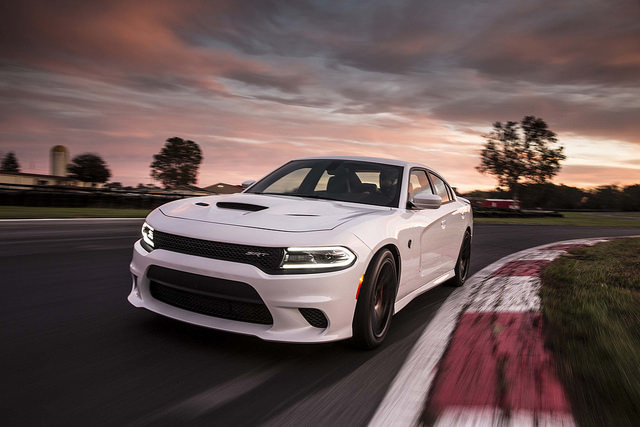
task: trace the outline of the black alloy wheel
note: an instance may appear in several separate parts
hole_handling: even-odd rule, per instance
[[[451,279],[450,284],[454,286],[459,287],[463,286],[467,278],[469,270],[470,265],[471,251],[471,235],[469,231],[466,231],[463,240],[458,258],[455,267],[455,277]]]
[[[397,269],[395,260],[391,252],[387,249],[383,249],[374,258],[368,268],[360,290],[353,323],[353,341],[358,347],[366,349],[373,349],[382,343],[389,329],[394,310],[395,301],[397,290]]]

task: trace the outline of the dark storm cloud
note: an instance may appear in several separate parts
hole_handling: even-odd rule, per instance
[[[61,73],[121,80],[140,89],[167,90],[203,89],[202,80],[206,77],[224,76],[262,87],[273,87],[284,91],[295,92],[302,79],[290,72],[283,73],[258,60],[240,56],[228,49],[206,49],[183,43],[175,28],[186,28],[203,11],[220,17],[227,8],[224,2],[194,2],[146,1],[133,3],[124,1],[96,2],[68,2],[26,1],[4,3],[5,16],[11,17],[1,29],[0,47],[4,53],[0,61],[4,66],[19,65]]]
[[[637,85],[640,71],[640,53],[637,46],[640,36],[640,3],[633,1],[614,1],[565,2],[547,1],[521,4],[517,15],[512,14],[494,22],[495,25],[488,26],[479,36],[459,50],[460,65],[473,68],[493,77],[549,83],[579,83],[626,84]]]
[[[620,139],[640,144],[638,137],[639,125],[637,120],[640,115],[640,104],[633,107],[618,106],[613,100],[608,102],[578,101],[570,102],[560,96],[546,95],[519,95],[507,97],[495,97],[485,96],[463,99],[438,106],[432,111],[435,116],[451,122],[476,122],[489,124],[498,121],[518,121],[526,115],[535,115],[539,117],[546,118],[551,128],[558,132],[566,132],[593,136],[602,139]]]
[[[92,61],[109,63],[115,57],[125,67],[163,66],[171,68],[183,68],[198,61],[194,56],[178,55],[166,42],[182,42],[193,48],[227,48],[249,55],[280,55],[286,57],[321,57],[333,68],[344,66],[381,73],[430,75],[435,71],[464,68],[474,69],[493,79],[522,80],[547,83],[571,82],[634,83],[640,71],[638,44],[640,36],[640,4],[631,0],[572,2],[542,1],[538,2],[506,0],[493,2],[431,1],[362,1],[347,2],[295,1],[243,1],[189,2],[184,5],[174,2],[143,2],[131,11],[125,2],[4,2],[5,16],[13,17],[2,27],[0,47],[11,56],[40,55],[41,59],[75,61],[78,54],[92,57]],[[291,91],[299,89],[271,72],[240,69],[225,71],[248,83]]]
[[[230,46],[249,55],[278,54],[285,56],[305,56],[321,47],[322,43],[313,40],[317,28],[323,28],[326,23],[343,21],[340,13],[331,11],[342,6],[338,3],[332,5],[307,1],[278,1],[266,0],[262,1],[237,0],[225,2],[225,7],[210,7],[206,3],[191,17],[189,26],[175,28],[177,34],[188,44],[205,48],[211,47]]]
[[[415,2],[357,1],[332,3],[319,1],[262,1],[258,2],[236,1],[221,13],[217,10],[210,13],[203,11],[194,17],[194,24],[177,32],[188,43],[199,47],[227,46],[250,55],[262,55],[269,54],[303,58],[311,56],[325,58],[328,64],[338,67],[344,65],[371,71],[401,73],[413,69],[420,70],[425,62],[425,48],[435,31],[442,26],[441,8],[446,11],[445,2]],[[414,45],[417,36],[418,42]]]
[[[179,32],[187,41],[203,46],[225,44],[248,54],[277,54],[291,56],[321,55],[336,66],[345,65],[365,70],[386,73],[428,73],[435,67],[458,67],[475,69],[495,78],[524,79],[543,82],[572,81],[587,82],[634,81],[640,69],[637,46],[640,35],[640,4],[632,0],[573,2],[504,0],[491,2],[433,1],[399,1],[394,3],[369,1],[338,2],[298,1],[285,2],[267,1],[256,2],[236,1],[220,13],[219,9],[194,17],[196,24]]]
[[[218,29],[203,25],[191,36],[203,43],[209,38],[249,54],[273,54],[304,57],[318,55],[323,57],[329,73],[344,73],[345,66],[368,72],[346,87],[335,89],[346,101],[336,112],[348,114],[369,114],[417,110],[430,111],[443,119],[487,124],[497,120],[517,119],[510,116],[516,110],[518,115],[537,114],[559,124],[557,129],[601,137],[619,137],[636,142],[640,127],[637,123],[638,106],[613,105],[604,98],[599,104],[566,101],[567,93],[572,85],[607,85],[624,89],[637,87],[640,76],[640,4],[632,1],[536,2],[507,0],[500,2],[430,2],[416,1],[394,2],[355,2],[332,4],[317,2],[263,2],[248,8],[247,3],[239,2],[216,18],[221,24]],[[404,76],[403,90],[394,91],[384,90],[383,85],[389,75]],[[484,80],[475,83],[464,80],[464,71],[474,72]],[[554,85],[556,93],[551,96],[530,94],[537,90],[544,92],[547,85]],[[258,81],[278,87],[278,82],[258,73]],[[539,86],[523,92],[517,84],[523,81]],[[416,76],[423,78],[422,85],[416,81]]]

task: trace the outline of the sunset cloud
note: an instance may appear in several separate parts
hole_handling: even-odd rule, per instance
[[[484,134],[495,121],[518,120],[530,114],[544,118],[565,145],[568,158],[556,181],[579,186],[640,183],[640,4],[632,0],[592,0],[578,4],[573,2],[501,0],[492,3],[464,1],[349,1],[334,3],[310,1],[116,1],[90,2],[33,0],[3,3],[0,9],[5,21],[0,33],[0,152],[15,151],[25,172],[48,173],[48,148],[59,143],[67,146],[73,155],[92,151],[104,157],[113,173],[112,180],[132,184],[149,181],[149,163],[168,137],[178,136],[199,142],[205,155],[198,182],[204,186],[223,181],[234,183],[258,177],[293,157],[329,154],[352,154],[415,159],[434,166],[462,190],[494,187],[496,181],[475,171]]]

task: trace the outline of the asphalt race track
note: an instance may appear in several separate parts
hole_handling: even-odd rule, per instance
[[[366,425],[419,335],[452,290],[442,285],[417,299],[396,316],[383,347],[367,353],[353,349],[346,342],[306,345],[267,343],[256,338],[220,332],[180,323],[132,306],[125,300],[130,290],[129,264],[132,244],[138,237],[141,220],[83,220],[75,221],[22,221],[0,222],[0,321],[1,411],[3,425],[109,425],[116,426],[175,425]],[[546,243],[577,238],[640,234],[640,229],[479,224],[473,236],[472,273],[510,253]]]

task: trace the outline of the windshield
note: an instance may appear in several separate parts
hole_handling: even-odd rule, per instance
[[[313,159],[291,161],[259,181],[250,188],[246,193],[284,195],[315,198],[393,207],[398,207],[402,173],[403,167],[377,163],[348,160]]]

